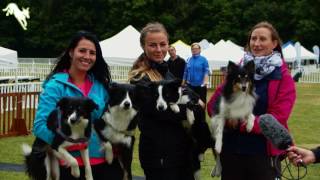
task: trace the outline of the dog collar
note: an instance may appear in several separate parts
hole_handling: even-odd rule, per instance
[[[57,113],[58,119],[57,117],[58,122],[58,126],[56,130],[57,133],[63,138],[67,141],[73,143],[83,143],[88,141],[88,138],[85,137],[76,139],[71,138],[66,135],[62,132],[61,123],[61,119],[62,119],[61,117],[62,113],[59,107],[57,109]]]

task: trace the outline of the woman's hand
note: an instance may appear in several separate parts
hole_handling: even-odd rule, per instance
[[[307,149],[301,148],[294,146],[291,147],[287,149],[288,153],[288,157],[291,163],[297,166],[301,165],[301,163],[308,164],[314,163],[316,159],[315,155],[312,151]]]

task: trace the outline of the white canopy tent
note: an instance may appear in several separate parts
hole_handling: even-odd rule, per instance
[[[244,53],[243,49],[239,46],[234,44],[235,43],[228,43],[223,40],[218,41],[215,45],[204,50],[201,54],[207,58],[210,68],[211,69],[219,69],[222,67],[228,66],[227,65],[230,60],[234,62],[238,64],[243,57]]]
[[[171,45],[175,47],[176,51],[176,54],[181,57],[187,61],[188,58],[191,57],[191,49],[190,45],[189,45],[185,43],[181,40],[177,40],[175,43],[171,44]]]
[[[131,66],[136,59],[140,56],[143,51],[141,47],[139,42],[140,34],[133,26],[129,25],[117,34],[109,38],[99,42],[101,47],[103,56],[108,64],[111,65],[126,65]]]
[[[283,48],[282,49],[285,61],[288,62],[293,62],[297,59],[297,55],[296,48],[291,44],[290,44]],[[311,52],[301,45],[301,60],[309,60],[307,59],[317,60],[317,56],[313,53]]]
[[[17,51],[16,51],[2,47],[0,45],[0,69],[10,69],[17,68],[18,64],[18,58]]]

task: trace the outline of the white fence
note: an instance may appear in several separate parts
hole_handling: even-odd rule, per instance
[[[28,83],[18,83],[4,84],[0,84],[0,93],[3,94],[8,93],[25,92],[41,92],[41,88],[42,82],[30,82]]]
[[[301,77],[300,77],[298,82],[305,83],[320,83],[320,68],[315,67],[310,67],[304,66],[301,70]],[[300,71],[297,69],[293,69],[295,70],[291,70],[291,75],[294,77]]]
[[[27,83],[20,83],[4,84],[0,84],[0,92],[1,94],[14,93],[18,93],[37,92],[41,92],[41,88],[42,82],[31,82]],[[2,113],[5,111],[12,110],[10,109],[15,109],[14,99],[11,95],[11,97],[7,98],[4,97],[0,98],[0,113]],[[32,96],[22,96],[21,102],[22,101],[25,103],[22,103],[22,108],[33,108],[37,107],[38,99],[34,99],[34,97]],[[5,103],[8,106],[3,107]],[[35,102],[33,103],[30,102]]]
[[[45,79],[52,69],[53,65],[49,63],[50,64],[36,63],[19,63],[17,69],[0,69],[0,76],[30,76],[38,78],[42,81],[45,80]],[[111,76],[114,81],[118,81],[123,82],[128,80],[128,72],[130,71],[131,67],[132,66],[110,66]]]

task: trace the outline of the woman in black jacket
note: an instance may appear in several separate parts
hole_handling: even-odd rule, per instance
[[[154,103],[145,98],[139,115],[139,121],[138,126],[141,132],[140,136],[139,151],[139,159],[147,180],[193,180],[194,178],[191,170],[189,158],[190,152],[190,148],[187,135],[181,124],[181,120],[186,119],[185,112],[185,107],[180,106],[180,113],[175,113],[169,108],[163,112],[156,111]],[[164,61],[168,48],[168,35],[163,25],[159,23],[149,23],[142,29],[140,39],[140,44],[144,52],[135,62],[129,74],[130,82],[136,84],[136,83],[148,85],[152,81],[159,81],[165,79],[171,79],[175,77],[168,71],[167,63]]]

